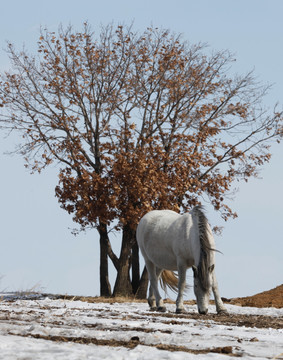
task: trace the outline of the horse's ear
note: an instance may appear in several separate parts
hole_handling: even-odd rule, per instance
[[[198,270],[196,266],[194,265],[193,264],[192,268],[194,275],[194,277],[197,277],[198,275]]]
[[[212,273],[215,267],[214,263],[213,266],[212,264],[209,268],[209,272],[211,272]]]

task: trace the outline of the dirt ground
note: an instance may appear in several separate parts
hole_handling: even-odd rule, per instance
[[[283,284],[273,289],[256,294],[252,296],[246,297],[228,299],[226,298],[221,298],[224,302],[229,304],[241,306],[256,307],[261,308],[268,307],[283,308]],[[112,298],[90,297],[67,296],[61,295],[54,296],[57,298],[64,298],[70,300],[80,300],[90,302],[103,302],[107,303],[118,302],[123,302],[128,301],[131,299],[119,298]],[[195,303],[195,300],[187,301],[184,303],[190,304]],[[147,300],[140,300],[134,299],[135,302],[144,302]],[[169,299],[168,298],[165,302],[175,302]]]
[[[245,306],[262,308],[265,307],[269,307],[282,308],[283,306],[283,284],[275,288],[252,296],[240,298],[229,299],[225,299],[227,302],[231,304]]]
[[[283,284],[273,289],[256,294],[252,296],[247,297],[227,299],[228,298],[222,298],[224,302],[229,304],[241,306],[256,307],[261,308],[268,307],[283,308]],[[111,298],[91,297],[83,297],[61,296],[67,299],[80,300],[90,302],[105,302],[109,303],[114,302],[122,302],[129,301],[129,299],[121,298],[114,298],[116,299]],[[184,303],[190,304],[195,303],[195,301],[187,301]],[[137,300],[133,300],[137,302],[144,302],[147,300]],[[173,301],[168,299],[167,302],[171,302]]]

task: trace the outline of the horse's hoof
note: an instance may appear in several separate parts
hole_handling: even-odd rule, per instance
[[[187,311],[183,308],[182,310],[182,308],[178,308],[177,310],[176,308],[176,314],[185,314],[186,312]]]
[[[150,311],[154,312],[157,311],[157,307],[150,307]]]
[[[157,311],[160,312],[166,312],[166,307],[165,306],[161,306],[157,308]]]
[[[221,310],[220,309],[217,313],[217,315],[229,315],[228,311],[225,309]]]

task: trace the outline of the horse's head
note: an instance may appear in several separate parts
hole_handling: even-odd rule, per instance
[[[199,314],[207,314],[211,290],[212,288],[212,276],[214,268],[214,265],[210,265],[205,271],[195,266],[192,267],[194,274],[194,292],[196,297],[198,309]]]

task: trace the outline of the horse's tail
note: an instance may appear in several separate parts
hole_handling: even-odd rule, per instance
[[[160,277],[160,283],[163,290],[166,291],[167,286],[171,291],[178,292],[178,277],[176,273],[172,271],[167,270],[163,270]]]

